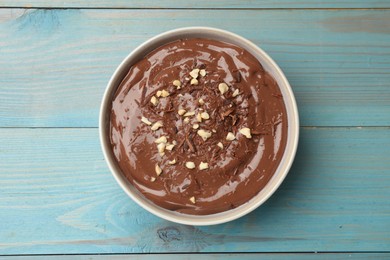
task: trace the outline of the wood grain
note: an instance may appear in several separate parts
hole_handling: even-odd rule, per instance
[[[98,111],[103,92],[112,73],[123,58],[138,45],[150,37],[167,30],[179,27],[199,25],[217,27],[235,32],[251,40],[260,46],[272,56],[285,72],[295,92],[300,112],[302,126],[390,126],[390,47],[390,10],[357,10],[353,11],[305,10],[82,10],[44,10],[0,9],[0,37],[7,40],[0,42],[0,127],[96,127],[98,123]]]
[[[208,227],[196,227],[173,224],[155,217],[132,202],[120,189],[107,169],[99,146],[97,129],[0,129],[0,255],[15,254],[130,253],[205,252],[353,252],[387,251],[390,247],[390,164],[388,153],[390,149],[390,132],[388,127],[375,128],[303,128],[296,160],[290,173],[278,191],[261,207],[247,216],[230,223]]]
[[[264,0],[260,1],[242,0],[238,1],[234,0],[215,0],[213,1],[199,0],[195,2],[191,1],[159,0],[160,1],[148,0],[96,0],[92,1],[70,0],[65,1],[61,0],[2,0],[0,6],[7,7],[16,7],[29,8],[34,7],[57,8],[230,8],[313,8],[386,8],[390,7],[389,1],[379,0],[366,1],[360,0],[354,0],[356,1],[346,0],[341,1],[333,0],[324,1],[318,0],[313,0],[309,1],[301,0]]]
[[[270,259],[271,260],[287,259],[291,260],[322,259],[343,260],[348,258],[353,259],[374,259],[379,260],[383,259],[388,260],[390,257],[390,253],[318,253],[314,254],[302,253],[263,253],[247,254],[243,253],[241,254],[164,254],[151,254],[137,255],[133,254],[117,255],[70,255],[66,256],[62,255],[54,256],[16,256],[2,257],[2,260],[55,260],[59,259],[66,260],[82,260],[86,259],[91,260],[128,260],[129,258],[133,260],[153,260],[157,259],[166,260],[188,260],[204,258],[205,259],[216,259],[239,260],[241,259],[246,260]]]

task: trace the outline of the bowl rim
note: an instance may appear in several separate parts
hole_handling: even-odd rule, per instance
[[[104,157],[113,176],[119,185],[131,199],[143,208],[153,214],[161,218],[172,222],[189,225],[200,226],[212,225],[225,223],[239,218],[251,212],[260,206],[274,194],[284,180],[290,170],[296,154],[299,138],[299,118],[297,104],[291,87],[283,72],[273,59],[264,51],[254,43],[239,35],[228,31],[211,27],[183,27],[164,32],[157,35],[142,43],[127,55],[113,73],[108,83],[104,92],[100,108],[99,119],[99,137]],[[285,150],[281,160],[274,174],[263,189],[255,196],[245,203],[234,209],[215,214],[205,215],[191,215],[168,210],[153,204],[131,185],[123,175],[116,161],[113,157],[108,132],[108,123],[107,119],[108,109],[111,107],[112,97],[123,78],[133,64],[138,61],[137,56],[142,57],[155,48],[171,41],[182,38],[209,38],[218,40],[219,37],[225,38],[225,41],[239,46],[247,50],[259,60],[263,67],[266,63],[278,76],[278,78],[272,75],[278,83],[279,87],[283,93],[283,97],[287,111],[288,125],[288,135]]]

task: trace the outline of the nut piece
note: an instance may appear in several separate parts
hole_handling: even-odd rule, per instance
[[[151,179],[151,182],[155,182],[156,180],[156,178],[155,177],[151,177],[150,181]]]
[[[197,131],[197,134],[202,137],[202,138],[205,142],[210,136],[211,138],[212,133],[208,131],[201,129]]]
[[[200,105],[204,105],[205,102],[204,101],[201,97],[198,101],[198,102]]]
[[[164,143],[159,143],[157,146],[158,151],[161,157],[165,155],[165,151],[164,153],[166,146],[166,144]]]
[[[152,122],[151,122],[146,118],[142,116],[141,121],[146,124],[148,125],[152,125]]]
[[[170,95],[171,94],[167,91],[166,90],[162,90],[161,93],[161,97],[166,97]]]
[[[196,79],[198,76],[200,70],[198,69],[194,69],[189,73],[192,78]]]
[[[193,129],[198,129],[199,128],[199,124],[194,124],[193,127]]]
[[[201,69],[199,73],[203,78],[206,74],[207,74],[205,69]]]
[[[196,202],[196,200],[194,196],[189,199],[194,205]]]
[[[199,170],[204,170],[209,168],[208,163],[201,162],[199,166]]]
[[[235,97],[239,95],[240,93],[239,94],[239,89],[237,89],[233,92],[232,97]]]
[[[222,95],[227,92],[229,88],[228,87],[226,83],[220,83],[218,86],[218,88]]]
[[[189,117],[187,117],[183,120],[185,123],[189,123],[190,120]]]
[[[165,148],[167,150],[172,151],[175,145],[176,144],[170,144],[168,143]]]
[[[203,112],[199,115],[201,115],[201,118],[206,120],[210,118],[208,113],[207,112]]]
[[[243,128],[238,131],[245,136],[245,137],[249,139],[253,136],[251,136],[251,132],[250,128]]]
[[[174,160],[168,161],[168,164],[172,165],[176,164],[176,159],[172,159]]]
[[[235,135],[231,132],[229,132],[226,137],[226,140],[231,141],[235,140],[236,139]]]
[[[196,118],[198,122],[202,122],[202,119],[201,114],[198,113],[196,117]]]
[[[187,117],[195,115],[195,112],[194,111],[189,111],[191,112],[187,112],[182,116]]]
[[[160,168],[158,164],[156,164],[155,167],[155,171],[158,177],[162,172],[162,169]]]
[[[158,103],[158,99],[154,96],[152,96],[150,101],[155,107]]]
[[[198,85],[199,82],[198,81],[196,78],[192,78],[194,79],[191,79],[190,84],[193,85]]]
[[[157,98],[158,97],[161,97],[162,93],[162,91],[158,90],[156,93]]]
[[[161,143],[165,143],[166,144],[167,143],[167,139],[166,136],[162,136],[154,141],[156,142],[154,143],[160,144]]]
[[[162,122],[158,121],[159,122],[154,123],[151,128],[151,130],[155,131],[159,129],[159,128],[163,126]]]
[[[182,109],[179,109],[178,112],[179,115],[182,115],[186,113],[186,110]]]
[[[222,149],[224,148],[223,144],[220,142],[216,145]]]
[[[188,162],[186,162],[185,166],[189,169],[194,169],[195,167],[195,163],[190,161]]]
[[[172,83],[173,85],[177,87],[177,89],[180,89],[181,85],[181,82],[178,80],[174,80]]]

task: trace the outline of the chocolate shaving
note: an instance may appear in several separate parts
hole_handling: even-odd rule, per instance
[[[236,125],[237,121],[238,121],[238,117],[235,115],[231,115],[231,114],[228,116],[232,118],[232,124],[233,126]]]
[[[197,152],[196,151],[195,147],[194,146],[190,140],[186,137],[185,140],[188,146],[193,153]]]
[[[251,130],[251,134],[254,135],[269,135],[269,132],[263,131]]]
[[[240,83],[242,78],[240,71],[236,71],[234,74],[235,80],[236,83]]]
[[[146,87],[144,83],[142,86],[142,91],[140,100],[143,105],[145,102],[144,100],[145,98],[147,88]]]
[[[235,110],[232,106],[232,108],[228,108],[226,111],[222,112],[221,111],[221,116],[222,120],[227,116],[228,116]]]

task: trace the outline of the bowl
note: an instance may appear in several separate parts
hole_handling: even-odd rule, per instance
[[[102,149],[110,170],[116,180],[121,187],[135,202],[148,211],[157,216],[173,222],[190,225],[212,225],[219,224],[234,220],[247,214],[255,209],[265,202],[277,189],[281,184],[287,175],[295,156],[297,148],[299,135],[299,120],[297,107],[293,92],[285,76],[282,71],[274,61],[261,49],[253,43],[243,37],[227,31],[208,27],[189,27],[172,30],[162,33],[146,41],[130,53],[117,68],[111,78],[105,91],[101,105],[100,111],[99,132]],[[264,188],[254,197],[247,202],[238,207],[224,212],[208,215],[190,215],[168,210],[156,205],[144,197],[126,178],[122,173],[112,151],[109,135],[110,115],[111,105],[113,98],[115,92],[132,65],[141,59],[147,54],[158,47],[170,42],[185,38],[206,38],[230,43],[244,48],[257,58],[267,72],[270,73],[277,82],[282,93],[287,112],[288,128],[286,148],[284,154],[276,171]]]

